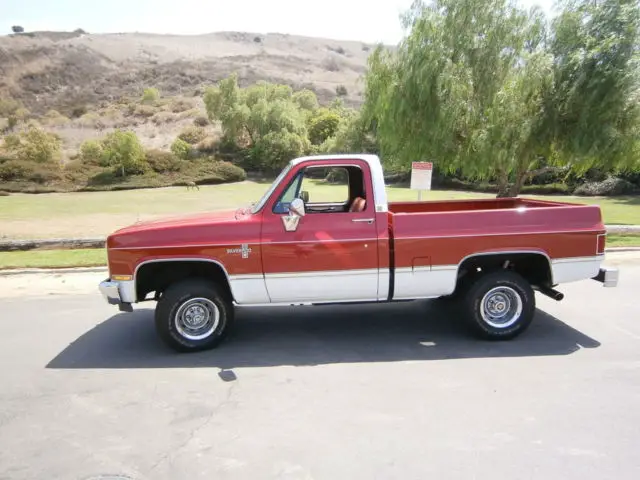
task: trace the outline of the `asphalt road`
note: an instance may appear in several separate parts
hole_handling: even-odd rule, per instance
[[[564,286],[566,297],[560,304],[539,295],[537,319],[526,334],[508,343],[487,343],[468,338],[435,303],[427,301],[394,305],[247,310],[239,312],[236,332],[219,350],[182,356],[166,349],[154,334],[151,309],[139,308],[132,314],[119,314],[95,293],[0,298],[0,479],[315,479],[545,479],[640,479],[640,263],[623,265],[619,288],[607,290],[592,280]]]

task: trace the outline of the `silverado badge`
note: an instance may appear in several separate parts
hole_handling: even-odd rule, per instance
[[[235,248],[227,249],[227,253],[230,254],[236,254],[240,253],[242,258],[246,259],[247,258],[248,258],[252,250],[247,244],[243,244],[242,243],[241,248]]]

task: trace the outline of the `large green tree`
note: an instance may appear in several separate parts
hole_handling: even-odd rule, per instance
[[[553,126],[553,135],[556,147],[562,156],[569,158],[581,170],[596,166],[605,170],[624,169],[640,163],[639,147],[640,131],[640,4],[637,0],[566,0],[561,3],[562,11],[554,21],[551,48],[554,57]]]
[[[599,22],[600,36],[617,39],[609,45],[606,41],[597,49],[610,53],[598,55],[595,66],[585,60],[585,41],[577,41],[565,32],[586,29],[593,35],[595,30],[585,27],[591,20],[588,8],[573,4],[576,13],[560,17],[552,32],[548,32],[546,19],[538,9],[526,11],[504,0],[435,0],[429,3],[416,2],[404,19],[409,33],[394,53],[379,47],[370,58],[370,69],[366,79],[366,96],[363,114],[365,121],[376,130],[384,160],[400,169],[408,169],[412,160],[432,160],[441,170],[459,172],[470,177],[496,179],[500,196],[517,194],[527,179],[554,166],[588,165],[617,150],[622,154],[608,157],[608,161],[619,161],[632,143],[612,141],[632,132],[637,125],[633,104],[637,104],[637,88],[633,86],[633,54],[622,55],[622,45],[634,45],[637,56],[636,18],[638,7],[630,2],[608,2],[625,4],[625,8],[601,7],[618,21]],[[596,68],[604,78],[611,71],[612,63],[617,65],[617,82],[608,83],[617,92],[604,95],[605,88],[599,83],[584,79]],[[608,131],[595,134],[599,118],[604,118]],[[579,115],[590,102],[596,109],[587,117]],[[560,55],[561,46],[572,60],[570,69],[564,65],[568,60]],[[575,90],[581,77],[584,88]],[[576,71],[574,78],[567,74]]]

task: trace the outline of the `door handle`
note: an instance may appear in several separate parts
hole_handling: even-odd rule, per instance
[[[375,221],[374,220],[373,218],[367,218],[361,219],[363,218],[360,218],[356,219],[352,219],[352,222],[357,223],[366,223],[371,224]]]

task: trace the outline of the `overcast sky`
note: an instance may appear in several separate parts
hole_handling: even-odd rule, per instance
[[[398,15],[411,5],[412,0],[301,0],[110,0],[93,3],[88,0],[0,0],[0,34],[10,33],[11,25],[21,25],[27,30],[72,30],[80,28],[92,33],[133,32],[195,34],[223,31],[243,31],[259,33],[286,33],[338,39],[395,44],[400,40],[402,32]],[[523,5],[530,6],[537,4],[550,13],[554,0],[519,0]]]

